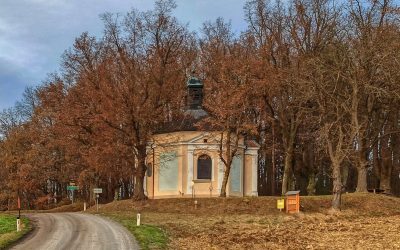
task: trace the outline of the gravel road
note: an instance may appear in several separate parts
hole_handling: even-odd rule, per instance
[[[124,249],[131,250],[139,248],[136,242],[128,231],[121,225],[106,218],[94,215],[78,213],[42,213],[29,216],[35,225],[34,231],[25,239],[11,249],[36,250],[45,249],[43,250],[82,249],[111,250]]]

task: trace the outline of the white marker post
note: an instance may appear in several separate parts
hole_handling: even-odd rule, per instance
[[[87,206],[85,201],[84,204],[84,211],[86,211],[86,206]]]
[[[141,222],[140,221],[140,213],[138,213],[137,216],[137,226],[140,226]]]
[[[17,218],[17,232],[20,232],[21,230],[21,225],[20,220],[21,219]]]

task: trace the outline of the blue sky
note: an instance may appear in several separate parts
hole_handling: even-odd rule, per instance
[[[23,90],[27,86],[40,84],[46,77],[48,73],[52,73],[58,70],[62,53],[73,44],[75,38],[87,30],[91,35],[101,36],[103,25],[98,15],[105,12],[120,13],[125,13],[133,8],[144,10],[152,9],[154,5],[154,0],[1,0],[0,7],[0,110],[13,106],[15,102],[21,98]],[[198,31],[204,21],[213,20],[220,16],[227,20],[231,20],[233,28],[237,31],[243,30],[246,25],[243,19],[243,6],[246,0],[176,0],[178,7],[173,14],[183,23],[188,23],[191,30]]]

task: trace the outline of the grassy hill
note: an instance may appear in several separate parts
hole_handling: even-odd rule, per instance
[[[384,195],[364,194],[344,194],[343,199],[343,210],[339,213],[331,213],[329,209],[331,197],[327,196],[301,197],[302,213],[295,215],[288,215],[276,209],[276,197],[236,198],[206,198],[198,199],[198,208],[194,209],[193,199],[170,199],[150,200],[142,202],[133,202],[129,200],[119,201],[101,205],[99,212],[118,220],[130,229],[137,236],[141,237],[142,233],[137,231],[135,218],[137,212],[141,212],[142,222],[150,228],[146,228],[146,233],[150,235],[150,240],[141,246],[145,249],[168,248],[173,249],[338,249],[383,249],[400,248],[400,241],[398,237],[400,230],[400,199]],[[157,233],[160,238],[152,242],[151,233]],[[168,242],[159,235],[164,234],[168,236]],[[95,212],[95,207],[90,209]]]

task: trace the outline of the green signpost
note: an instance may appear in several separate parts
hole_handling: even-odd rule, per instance
[[[67,190],[71,191],[78,190],[78,186],[67,186]]]
[[[72,205],[74,201],[74,191],[79,189],[79,187],[74,185],[69,185],[68,187],[67,185],[67,190],[72,192]]]

